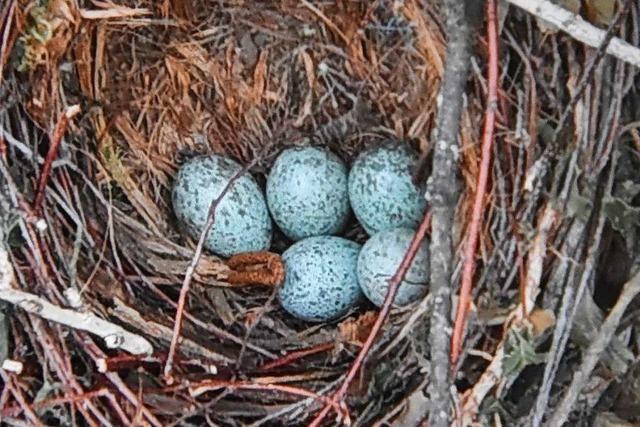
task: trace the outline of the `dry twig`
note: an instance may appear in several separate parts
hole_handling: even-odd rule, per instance
[[[588,381],[592,372],[607,346],[613,337],[628,306],[637,295],[640,294],[640,272],[637,272],[625,285],[621,294],[592,343],[583,354],[582,362],[577,372],[575,372],[572,380],[557,408],[551,417],[548,425],[554,427],[560,427],[564,425],[576,400]]]
[[[430,406],[429,411],[429,425],[433,427],[449,426],[450,408],[450,388],[451,380],[449,374],[450,323],[453,252],[453,238],[452,234],[455,209],[459,193],[456,183],[457,160],[459,151],[458,139],[464,94],[469,70],[470,26],[467,1],[447,0],[444,3],[448,41],[448,46],[443,81],[438,97],[438,111],[437,122],[432,139],[434,146],[433,170],[427,195],[432,207],[433,218],[430,253],[430,280],[433,305],[430,322],[429,340],[431,351],[431,381],[429,385]]]
[[[121,327],[103,319],[90,312],[82,313],[69,309],[65,309],[53,304],[42,298],[27,292],[12,288],[13,274],[7,251],[0,247],[0,298],[23,309],[28,312],[75,329],[86,331],[101,337],[109,348],[119,348],[134,354],[150,354],[154,351],[149,341],[142,337],[127,331]]]
[[[606,32],[583,20],[580,16],[569,11],[555,4],[549,0],[506,0],[510,3],[552,24],[575,39],[589,46],[596,48],[602,45],[606,37]],[[614,37],[609,44],[606,50],[607,53],[615,57],[636,67],[640,67],[640,50],[620,38]]]
[[[38,187],[33,205],[33,211],[38,212],[41,206],[45,196],[45,191],[50,175],[53,163],[57,155],[59,146],[66,130],[71,119],[80,112],[80,107],[77,105],[73,105],[65,110],[59,120],[50,139],[50,145],[39,179]]]
[[[172,383],[172,378],[173,360],[176,354],[178,344],[181,331],[186,302],[189,291],[191,281],[195,272],[203,250],[205,240],[215,221],[215,215],[217,207],[236,181],[254,165],[258,160],[257,155],[252,162],[240,170],[233,176],[229,180],[217,198],[210,205],[206,221],[202,231],[191,262],[185,274],[179,297],[172,338],[166,363],[164,369],[164,376],[168,383]]]

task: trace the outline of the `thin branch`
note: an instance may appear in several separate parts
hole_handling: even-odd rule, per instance
[[[341,404],[344,397],[350,385],[355,378],[370,351],[377,336],[388,316],[398,288],[408,270],[412,264],[415,257],[430,225],[431,216],[428,212],[424,217],[421,223],[413,237],[409,247],[395,273],[389,281],[389,287],[383,305],[373,326],[367,338],[359,352],[341,386],[334,394],[330,401],[336,404]],[[309,425],[309,427],[316,427],[320,426],[322,422],[332,408],[332,405],[326,404],[322,411],[317,416]]]
[[[624,7],[618,11],[605,32],[601,44],[597,46],[597,50],[595,55],[587,65],[581,74],[580,79],[573,94],[567,106],[563,111],[556,127],[556,138],[565,128],[565,126],[573,110],[591,81],[595,70],[600,63],[604,56],[613,39],[617,29],[623,18],[627,13],[631,6],[633,0],[626,0]]]
[[[442,85],[438,97],[438,113],[436,127],[431,139],[434,145],[433,171],[430,180],[430,187],[425,195],[430,201],[433,215],[430,254],[430,278],[433,307],[431,314],[429,336],[431,368],[429,390],[430,408],[425,408],[429,413],[428,424],[433,427],[449,426],[451,400],[450,395],[451,382],[449,364],[449,354],[451,327],[450,323],[453,252],[452,233],[455,213],[459,192],[456,182],[457,161],[459,153],[458,139],[463,102],[470,62],[470,26],[468,8],[472,3],[456,0],[445,0],[444,5],[446,12],[446,22],[448,41],[447,54]]]
[[[99,397],[105,397],[109,395],[109,391],[105,388],[100,388],[100,389],[77,395],[72,393],[66,394],[60,397],[50,398],[33,403],[33,409],[38,410],[42,410],[42,409],[69,403],[79,403]],[[18,416],[23,410],[20,406],[10,406],[2,409],[2,416]]]
[[[171,342],[167,359],[164,369],[165,380],[170,384],[172,383],[172,377],[173,361],[175,357],[183,320],[186,302],[190,287],[191,282],[202,254],[203,249],[206,238],[215,221],[215,215],[217,207],[236,181],[254,165],[259,160],[257,155],[252,162],[241,169],[232,176],[227,183],[218,197],[211,202],[205,224],[199,238],[191,263],[187,269],[180,293]]]
[[[541,425],[546,411],[553,382],[560,364],[570,333],[581,299],[588,296],[584,296],[590,278],[595,270],[597,256],[603,231],[606,221],[606,217],[602,209],[595,218],[596,226],[587,253],[583,269],[577,284],[570,283],[565,287],[561,305],[557,314],[557,322],[554,329],[552,343],[543,375],[541,386],[534,406],[532,410],[532,426],[537,427]],[[616,156],[614,155],[611,160],[610,170],[606,185],[605,194],[611,194],[616,168]]]
[[[20,389],[16,384],[14,380],[15,376],[4,371],[5,370],[0,369],[0,377],[4,383],[4,387],[7,387],[9,389],[20,406],[21,409],[24,413],[27,419],[29,419],[32,424],[31,425],[39,427],[44,425],[39,419],[28,402],[26,401],[25,397]]]
[[[535,299],[539,292],[544,263],[546,256],[549,233],[558,219],[558,214],[551,204],[547,204],[542,213],[538,226],[537,232],[527,258],[527,274],[520,304],[508,315],[501,341],[498,345],[489,364],[474,385],[464,395],[462,400],[463,406],[460,416],[462,420],[462,425],[472,425],[482,403],[491,389],[504,380],[504,362],[506,341],[509,331],[528,327],[524,323],[534,307]]]
[[[265,371],[288,365],[298,360],[308,356],[328,351],[334,348],[336,344],[332,342],[320,344],[309,348],[300,350],[292,351],[278,359],[266,363],[258,368],[259,371]]]
[[[534,15],[555,26],[562,31],[568,34],[573,38],[589,46],[596,48],[602,45],[606,38],[606,32],[583,20],[580,16],[569,11],[555,4],[548,0],[508,0],[506,1]],[[619,38],[613,37],[605,52],[620,60],[640,68],[640,49]]]
[[[464,266],[462,276],[462,281],[451,343],[451,366],[455,367],[461,352],[464,332],[472,293],[473,277],[475,270],[475,256],[481,225],[484,215],[485,197],[489,173],[494,134],[498,96],[498,78],[499,71],[498,62],[499,56],[496,12],[496,0],[488,0],[486,4],[487,24],[487,34],[489,54],[488,71],[488,94],[486,102],[485,118],[482,147],[481,162],[477,182],[477,190],[475,195],[471,221],[467,235],[467,243],[464,254]]]
[[[279,384],[263,384],[247,381],[242,381],[206,380],[196,385],[189,386],[189,392],[191,396],[196,397],[207,392],[221,389],[236,390],[247,390],[276,391],[291,394],[313,399],[319,401],[324,402],[334,408],[339,414],[343,410],[334,402],[318,394],[308,390],[297,387]]]
[[[86,331],[101,337],[109,348],[119,348],[134,354],[150,354],[154,351],[152,345],[144,338],[128,331],[117,325],[103,319],[90,312],[78,312],[73,310],[61,308],[38,296],[27,292],[12,288],[13,276],[13,270],[7,252],[4,248],[0,248],[0,299],[15,305],[30,313],[37,315],[45,319],[59,323],[75,329]]]
[[[58,122],[50,139],[50,145],[40,176],[33,206],[33,210],[38,213],[44,199],[46,186],[50,176],[53,163],[57,155],[60,144],[71,119],[80,112],[80,107],[77,105],[73,105],[65,110]]]
[[[619,298],[615,305],[607,317],[598,334],[592,343],[583,354],[582,362],[578,371],[574,374],[573,379],[556,410],[553,414],[548,425],[561,427],[565,423],[572,408],[580,393],[589,379],[593,370],[613,337],[624,313],[631,302],[640,292],[640,272],[637,272],[625,285]]]

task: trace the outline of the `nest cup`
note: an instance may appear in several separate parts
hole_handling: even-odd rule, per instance
[[[34,198],[49,145],[46,136],[55,137],[63,105],[79,104],[81,113],[67,121],[43,195],[42,211],[33,212],[33,218],[43,217],[47,227],[39,231],[29,222],[33,236],[11,229],[16,278],[24,289],[46,295],[56,304],[66,306],[61,293],[69,287],[78,287],[82,306],[147,339],[157,354],[168,352],[180,289],[193,257],[196,239],[181,232],[171,205],[171,191],[180,166],[198,156],[219,155],[246,167],[262,193],[277,153],[287,148],[314,146],[331,151],[349,166],[364,149],[390,139],[407,140],[418,151],[426,148],[434,114],[436,90],[442,64],[443,40],[434,13],[422,13],[413,5],[394,11],[357,4],[312,6],[302,4],[233,6],[204,1],[196,9],[183,2],[124,4],[118,22],[104,15],[81,28],[81,11],[70,1],[58,0],[26,12],[25,29],[37,21],[52,24],[53,31],[45,43],[15,32],[16,45],[29,55],[22,58],[16,49],[0,94],[9,93],[7,105],[0,113],[0,123],[9,137],[3,139],[8,191],[27,204]],[[350,318],[315,329],[280,310],[273,290],[229,285],[226,258],[231,252],[204,251],[193,273],[175,372],[204,380],[213,378],[203,365],[215,365],[225,380],[237,372],[250,372],[288,352],[338,340],[351,350],[337,353],[328,367],[323,353],[306,360],[309,370],[331,374],[302,382],[301,387],[325,386],[346,368],[367,324],[358,320],[367,304]],[[104,357],[109,368],[122,369],[124,381],[136,396],[145,374],[161,382],[157,367],[136,371],[142,362],[108,358],[121,354],[107,348],[98,337],[84,343],[76,333],[63,337],[53,326],[28,324],[18,334],[34,351],[33,364],[42,347],[39,334],[51,341],[55,355],[69,351],[78,364],[73,371],[95,371],[95,361]],[[149,405],[144,417],[171,424],[191,410],[193,398],[184,393],[155,391],[146,396],[159,402],[171,395],[171,405]],[[354,218],[336,227],[336,234],[361,244],[368,236]],[[220,401],[224,406],[240,395],[239,413],[262,401],[260,392],[235,392]],[[236,415],[223,411],[212,415],[219,423],[255,421],[256,415]],[[270,249],[282,253],[292,242],[275,231]],[[96,410],[117,424],[118,414],[101,401]],[[54,358],[52,364],[37,364],[51,373],[66,368]],[[390,389],[382,387],[371,391],[370,399],[383,399]],[[11,218],[21,217],[19,207],[12,206],[4,212],[15,213]],[[217,397],[212,391],[203,395],[201,404]],[[282,423],[295,423],[307,415],[289,419],[284,414]],[[434,44],[428,48],[419,42],[427,36]],[[286,404],[288,400],[271,396],[276,404]],[[122,413],[135,413],[127,402]],[[49,56],[36,55],[42,49],[48,49]],[[64,349],[63,340],[75,342]]]

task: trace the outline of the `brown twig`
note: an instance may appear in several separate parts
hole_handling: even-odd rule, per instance
[[[498,44],[496,12],[496,5],[495,0],[488,0],[486,4],[487,24],[487,33],[489,53],[488,72],[488,94],[486,104],[481,163],[477,181],[477,190],[475,195],[471,221],[467,235],[467,242],[464,253],[464,266],[462,276],[462,281],[451,342],[451,367],[455,369],[461,351],[463,338],[471,296],[475,263],[475,256],[479,235],[480,226],[484,215],[484,208],[485,196],[491,160],[491,152],[494,139],[494,133],[498,95]]]
[[[236,381],[206,380],[196,385],[189,387],[189,393],[194,397],[210,391],[222,389],[229,390],[247,390],[276,391],[291,394],[313,399],[320,402],[324,402],[329,408],[333,408],[338,414],[344,415],[345,410],[332,400],[308,390],[293,386],[269,383],[264,384],[248,381]]]
[[[259,160],[257,155],[252,162],[238,171],[235,175],[230,178],[220,194],[210,205],[206,221],[202,231],[190,264],[185,274],[179,297],[172,338],[166,363],[164,369],[164,376],[166,381],[170,384],[174,381],[172,379],[173,361],[176,354],[178,341],[180,336],[186,301],[189,291],[192,278],[202,254],[205,240],[215,221],[215,213],[218,205],[231,188],[235,182],[255,164]]]
[[[57,123],[53,133],[50,138],[50,145],[40,176],[36,194],[33,205],[33,210],[37,212],[39,211],[45,196],[45,190],[51,171],[53,162],[57,156],[59,146],[66,130],[71,119],[80,112],[80,107],[77,105],[73,105],[65,110]]]
[[[155,427],[159,427],[163,425],[158,419],[144,404],[122,379],[117,373],[111,372],[107,372],[103,374],[112,384],[117,389],[121,396],[131,403],[136,409],[140,409],[150,424]],[[89,335],[83,332],[74,332],[77,337],[77,341],[81,343],[84,347],[85,352],[90,356],[96,365],[107,356],[104,353],[93,341]]]
[[[227,281],[232,284],[255,284],[269,286],[278,286],[283,282],[285,274],[284,264],[278,254],[265,251],[243,253],[233,256],[227,261],[227,265],[233,270],[227,275]]]
[[[413,237],[409,247],[395,273],[389,281],[389,287],[383,305],[373,326],[365,342],[359,352],[341,386],[330,399],[335,404],[342,404],[342,401],[351,383],[355,378],[363,364],[376,338],[388,316],[398,288],[415,257],[426,234],[431,222],[431,213],[426,213],[421,223]],[[330,404],[326,404],[319,414],[309,425],[309,427],[316,427],[320,426],[322,422],[332,408]]]
[[[331,350],[335,347],[335,343],[324,343],[305,349],[301,350],[293,351],[278,359],[269,362],[264,364],[257,369],[260,371],[265,371],[288,365],[293,362],[302,358],[312,355],[320,353]]]
[[[29,420],[34,426],[44,426],[29,404],[19,388],[15,383],[13,374],[7,374],[4,370],[0,369],[0,376],[4,382],[4,386],[10,389],[14,397],[20,406],[20,409],[24,412],[26,416]]]
[[[79,403],[98,397],[106,397],[109,393],[105,387],[97,390],[88,392],[78,395],[70,393],[60,397],[51,398],[33,403],[32,407],[36,410],[41,410],[41,409],[68,403]],[[2,409],[2,415],[13,417],[18,416],[23,410],[23,408],[19,406],[11,406]]]

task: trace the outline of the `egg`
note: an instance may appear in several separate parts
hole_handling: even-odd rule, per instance
[[[344,315],[359,302],[363,299],[362,292],[358,284],[356,270],[358,255],[361,247],[356,243],[340,237],[332,236],[318,236],[306,238],[295,243],[283,253],[282,258],[285,265],[285,279],[277,294],[281,305],[287,312],[300,319],[308,321],[328,321],[336,319]]]
[[[418,160],[418,154],[408,146],[398,143],[388,143],[384,145],[363,151],[355,161],[349,175],[349,181],[348,186],[351,205],[356,217],[369,235],[382,231],[399,227],[417,227],[426,211],[426,201],[424,197],[424,191],[412,183],[412,170]]]
[[[295,241],[312,236],[337,234],[342,231],[348,219],[350,209],[348,195],[348,171],[342,160],[330,151],[315,147],[291,148],[283,151],[276,160],[268,176],[266,193],[268,206],[275,222],[287,237]]]
[[[378,307],[382,306],[389,287],[389,281],[396,272],[409,247],[415,231],[409,228],[396,228],[391,230],[380,232],[371,237],[363,246],[358,258],[357,269],[358,281],[365,296]],[[403,306],[424,296],[428,292],[429,272],[429,243],[425,240],[421,245],[416,256],[399,287],[393,303],[397,306]]]
[[[267,250],[270,246],[272,231],[272,225],[265,199],[257,183],[249,173],[245,172],[237,178],[216,207],[213,225],[207,236],[204,244],[207,249],[221,256],[228,257],[242,252]],[[211,203],[219,197],[231,179],[242,169],[241,165],[230,159],[217,155],[196,157],[186,162],[180,169],[175,180],[172,197],[173,206],[176,217],[186,231],[195,239],[199,238],[204,228]]]

